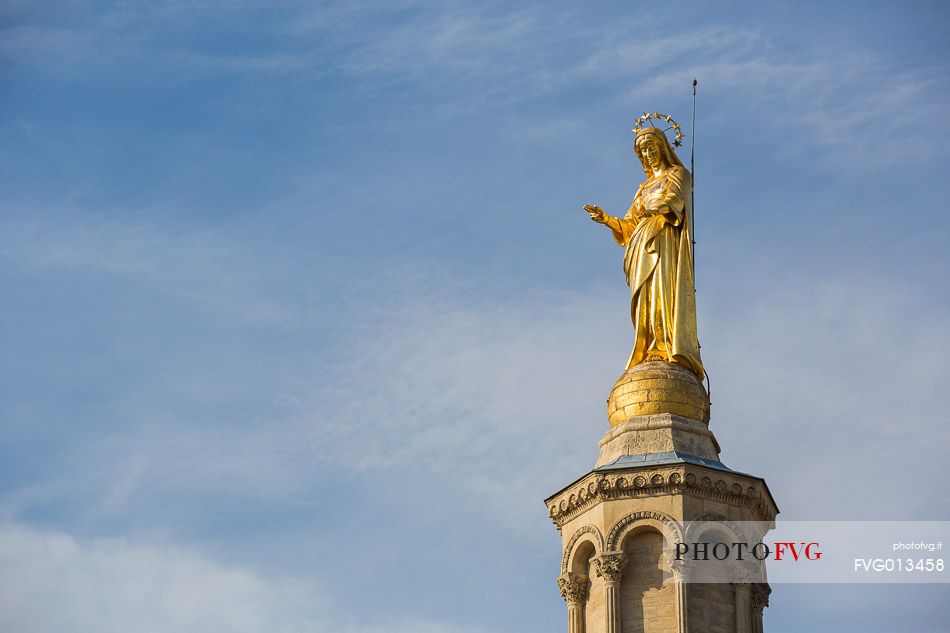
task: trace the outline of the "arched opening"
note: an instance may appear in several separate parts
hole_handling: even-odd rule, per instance
[[[622,633],[676,633],[677,626],[676,592],[664,554],[665,546],[664,536],[652,526],[632,531],[623,539],[622,549],[627,560],[621,583],[620,596]]]
[[[708,528],[696,537],[694,541],[707,544],[708,560],[692,561],[690,576],[691,581],[687,586],[687,619],[696,622],[704,622],[704,632],[713,633],[733,633],[736,629],[735,590],[731,581],[731,572],[734,562],[731,556],[722,560],[715,556],[716,545],[723,545],[723,549],[738,539],[724,529]]]
[[[584,540],[576,546],[569,570],[571,572],[579,575],[590,576],[591,560],[595,555],[595,548],[593,543],[589,540]]]
[[[592,560],[597,554],[594,544],[589,540],[584,540],[577,545],[572,558],[569,570],[573,573],[587,578],[589,583],[586,601],[583,608],[584,614],[585,631],[597,631],[604,620],[604,589],[602,581],[594,572]]]

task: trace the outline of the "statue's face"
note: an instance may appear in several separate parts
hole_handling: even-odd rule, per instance
[[[638,144],[638,146],[642,159],[651,169],[656,170],[664,166],[666,161],[660,144],[655,140],[648,136]]]

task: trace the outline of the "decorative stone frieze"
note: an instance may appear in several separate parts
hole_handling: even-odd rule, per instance
[[[751,510],[753,520],[768,521],[775,515],[774,505],[760,480],[738,473],[722,473],[691,464],[661,467],[635,467],[614,471],[609,474],[592,472],[571,486],[547,500],[549,515],[554,523],[559,528],[579,514],[607,500],[680,494],[726,502],[730,505]],[[704,472],[712,472],[717,475],[715,480],[708,476]]]

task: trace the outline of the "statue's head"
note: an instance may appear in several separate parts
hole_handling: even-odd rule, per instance
[[[646,175],[651,177],[656,169],[664,169],[673,165],[684,167],[676,155],[665,133],[657,127],[646,127],[636,131],[635,151],[642,164]]]

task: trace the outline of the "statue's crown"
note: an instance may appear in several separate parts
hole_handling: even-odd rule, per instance
[[[669,114],[653,113],[644,113],[636,120],[632,130],[639,135],[646,130],[656,129],[664,133],[670,130],[674,130],[675,134],[671,142],[674,147],[682,147],[682,138],[686,135],[682,132],[680,124],[675,121]],[[671,125],[662,130],[653,124],[653,121],[662,121]]]

